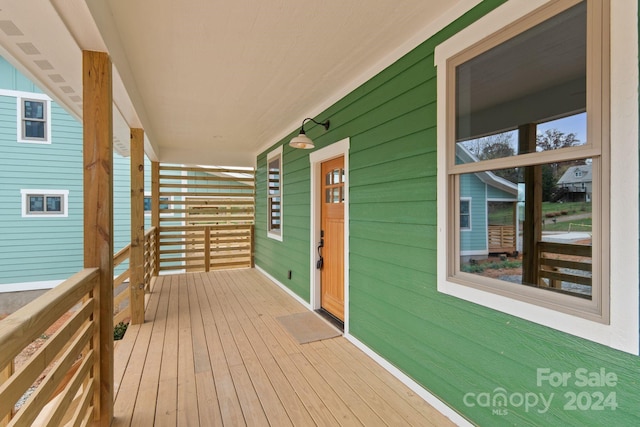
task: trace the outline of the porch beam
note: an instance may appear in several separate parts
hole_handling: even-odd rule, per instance
[[[113,339],[113,256],[114,252],[113,237],[113,133],[112,92],[112,65],[107,53],[84,50],[82,54],[83,62],[83,155],[84,177],[83,187],[84,193],[84,267],[89,268],[99,268],[99,286],[94,292],[93,298],[97,301],[93,320],[98,322],[99,337],[94,338],[93,346],[98,361],[98,369],[94,369],[93,375],[96,387],[93,402],[95,423],[102,426],[110,426],[113,415],[113,401],[114,397],[113,380],[114,376]]]
[[[144,129],[131,129],[130,150],[131,159],[130,163],[131,171],[131,241],[129,262],[130,266],[130,281],[129,290],[131,309],[131,324],[144,324],[144,304],[145,300],[144,287],[144,215]]]

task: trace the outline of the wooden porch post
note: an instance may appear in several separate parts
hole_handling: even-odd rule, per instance
[[[109,426],[113,416],[114,380],[113,329],[113,258],[114,253],[113,238],[113,160],[112,65],[107,53],[103,52],[83,51],[83,114],[84,218],[84,268],[99,268],[99,289],[92,295],[97,305],[93,320],[98,323],[99,335],[93,346],[100,367],[93,372],[96,383],[96,391],[94,395],[94,419],[102,426]]]
[[[131,241],[129,262],[130,266],[130,283],[129,287],[131,310],[131,324],[143,324],[145,319],[144,306],[145,297],[144,286],[144,236],[145,232],[144,227],[144,129],[131,129],[130,151],[131,156]]]
[[[152,227],[155,227],[156,231],[156,237],[155,266],[155,274],[159,276],[160,264],[160,256],[159,252],[160,246],[160,215],[159,211],[160,199],[159,191],[160,193],[159,181],[160,177],[159,166],[159,162],[153,160],[152,165],[152,219]]]
[[[526,166],[524,171],[525,193],[525,217],[523,227],[523,262],[522,266],[523,272],[522,282],[535,285],[539,285],[539,273],[538,242],[540,242],[542,234],[542,168],[540,165]],[[519,153],[531,153],[536,151],[536,141],[537,129],[536,124],[526,124],[520,126],[518,130],[519,138]]]

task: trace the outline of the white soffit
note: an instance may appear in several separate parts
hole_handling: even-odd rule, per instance
[[[143,128],[153,145],[144,144],[157,160],[176,163],[254,165],[256,153],[295,130],[305,117],[316,115],[475,4],[480,0],[443,1],[439,0],[365,0],[310,2],[295,0],[275,0],[260,2],[245,0],[230,2],[203,0],[122,0],[100,1],[74,0],[24,0],[1,5],[0,18],[13,21],[33,44],[45,52],[60,75],[71,82],[73,90],[81,95],[81,70],[80,49],[102,50],[105,46],[114,63],[114,102],[128,126]],[[48,78],[26,55],[13,48],[10,53],[42,80]],[[45,88],[58,98],[69,101],[57,86],[51,84]],[[6,48],[13,42],[12,37],[4,34],[0,24],[0,44]],[[81,104],[66,103],[80,116]],[[341,125],[332,121],[333,128]]]

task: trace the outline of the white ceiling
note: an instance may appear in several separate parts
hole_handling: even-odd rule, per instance
[[[39,84],[49,94],[80,119],[82,112],[81,49],[108,51],[114,65],[114,102],[116,109],[115,142],[125,151],[128,140],[128,127],[142,127],[147,137],[146,152],[152,159],[173,163],[254,166],[256,154],[298,128],[305,117],[313,117],[419,44],[451,20],[475,5],[480,0],[330,0],[319,1],[289,0],[109,0],[23,0],[0,2],[0,53]]]

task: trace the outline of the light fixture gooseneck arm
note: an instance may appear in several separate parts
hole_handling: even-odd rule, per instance
[[[304,126],[307,121],[311,121],[316,124],[319,125],[323,126],[326,130],[328,130],[330,126],[330,121],[328,120],[322,123],[317,121],[312,118],[305,118],[302,123],[301,127],[300,134],[305,134],[304,127]]]

